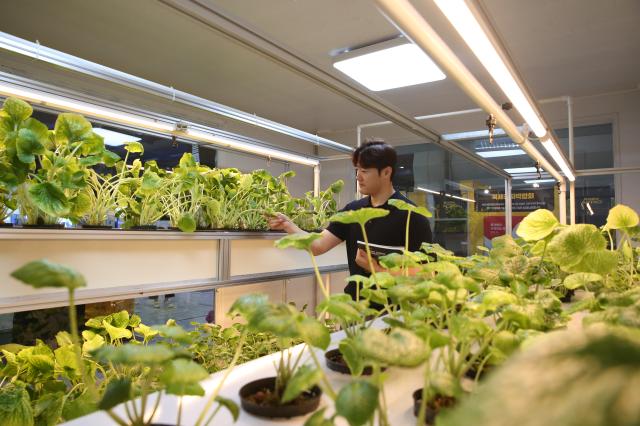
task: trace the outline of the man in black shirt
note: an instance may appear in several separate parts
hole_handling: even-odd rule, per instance
[[[397,159],[396,151],[389,145],[383,142],[370,142],[361,146],[354,151],[352,159],[361,193],[367,196],[346,205],[342,211],[355,210],[367,207],[382,208],[391,211],[387,216],[370,220],[365,226],[369,243],[392,246],[404,246],[407,213],[387,204],[389,199],[398,199],[414,204],[393,188],[392,182]],[[344,241],[346,246],[350,275],[360,274],[368,277],[371,271],[365,251],[357,248],[357,240],[364,241],[359,225],[332,222],[312,244],[311,249],[314,255],[320,255],[335,247]],[[432,238],[429,224],[425,217],[413,213],[410,220],[409,241],[409,250],[417,252],[423,242],[431,242]],[[303,232],[290,220],[281,213],[269,220],[270,229],[283,230],[289,233]],[[350,282],[345,288],[345,292],[356,298],[356,282]],[[374,259],[374,267],[377,273],[383,269]]]

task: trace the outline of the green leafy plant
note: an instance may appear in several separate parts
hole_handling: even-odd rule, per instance
[[[582,331],[557,331],[541,338],[498,370],[465,401],[456,409],[439,419],[438,424],[448,426],[472,424],[482,426],[557,424],[564,425],[628,425],[640,422],[639,397],[630,384],[636,382],[640,373],[640,341],[636,330],[599,327]]]
[[[76,223],[86,213],[88,206],[86,193],[82,191],[87,185],[88,166],[113,161],[113,154],[105,149],[102,137],[94,133],[90,123],[83,117],[77,114],[65,113],[59,115],[53,131],[49,131],[44,124],[31,117],[33,110],[26,102],[13,98],[8,98],[3,105],[3,113],[0,117],[0,143],[3,147],[2,152],[0,179],[5,187],[16,188],[15,197],[18,207],[25,216],[27,224],[48,223],[55,223],[59,217],[67,217]]]
[[[337,203],[334,197],[340,193],[344,187],[344,181],[338,180],[330,185],[326,190],[320,192],[318,196],[314,196],[312,191],[305,193],[305,197],[292,200],[297,205],[290,212],[285,209],[284,214],[292,218],[293,222],[303,230],[311,231],[315,231],[325,228],[329,221],[329,218],[335,214],[337,210]]]
[[[313,346],[324,350],[329,345],[330,338],[328,329],[317,320],[308,316],[289,304],[270,304],[266,295],[258,294],[249,294],[236,299],[229,312],[230,315],[240,315],[247,323],[248,329],[257,332],[270,333],[276,336],[281,355],[276,365],[276,379],[274,389],[265,397],[265,401],[275,405],[285,404],[297,398],[301,393],[317,384],[321,384],[323,388],[331,398],[335,399],[335,393],[323,373],[314,351]],[[315,368],[301,364],[302,356],[307,352],[303,349],[295,355],[291,348],[295,340],[302,340],[309,348],[309,353],[315,364]]]

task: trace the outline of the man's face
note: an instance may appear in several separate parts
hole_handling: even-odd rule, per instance
[[[375,194],[381,190],[386,181],[390,180],[391,167],[384,168],[380,171],[375,168],[365,168],[358,166],[356,169],[356,177],[362,194],[367,195]]]

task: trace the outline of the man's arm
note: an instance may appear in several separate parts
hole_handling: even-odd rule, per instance
[[[321,237],[313,242],[311,246],[311,250],[314,256],[321,255],[340,244],[342,240],[330,232],[325,229],[321,233]],[[275,216],[268,218],[268,223],[271,230],[283,230],[289,234],[300,233],[305,233],[286,216],[278,212]]]

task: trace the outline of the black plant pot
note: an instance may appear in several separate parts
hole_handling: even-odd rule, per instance
[[[64,224],[23,224],[22,226],[23,228],[38,229],[64,229]]]
[[[325,358],[326,364],[329,369],[343,374],[347,374],[352,375],[351,371],[349,367],[345,361],[339,349],[335,349],[325,352]],[[362,375],[372,375],[373,371],[371,366],[366,366],[363,370]]]
[[[567,289],[567,291],[564,296],[563,296],[559,298],[562,303],[570,303],[573,296],[574,296],[575,292],[575,290],[573,289]]]
[[[435,424],[435,420],[437,415],[441,409],[451,407],[456,404],[456,398],[438,394],[427,402],[425,420],[425,424],[430,425]],[[414,403],[414,415],[418,418],[422,399],[422,388],[415,391],[412,396]]]
[[[128,229],[128,230],[137,231],[155,231],[159,229],[157,225],[141,225],[139,226],[133,226],[129,228]]]
[[[0,228],[9,228],[15,226],[11,223],[0,222]]]
[[[260,417],[275,418],[288,418],[300,416],[313,412],[318,408],[322,394],[321,390],[317,385],[311,389],[302,393],[297,399],[286,404],[281,405],[268,401],[260,402],[260,394],[271,392],[275,389],[276,377],[270,377],[253,381],[246,384],[240,389],[239,393],[242,408],[249,413]]]
[[[82,224],[79,226],[83,229],[96,230],[106,230],[113,229],[113,226],[109,225],[100,225],[86,224]]]
[[[480,373],[479,380],[480,381],[481,381],[486,378],[488,374],[490,374],[491,370],[495,367],[494,366],[489,364],[490,365],[485,365]],[[477,369],[473,367],[470,367],[465,373],[465,377],[466,377],[472,380],[475,380],[477,373]]]

